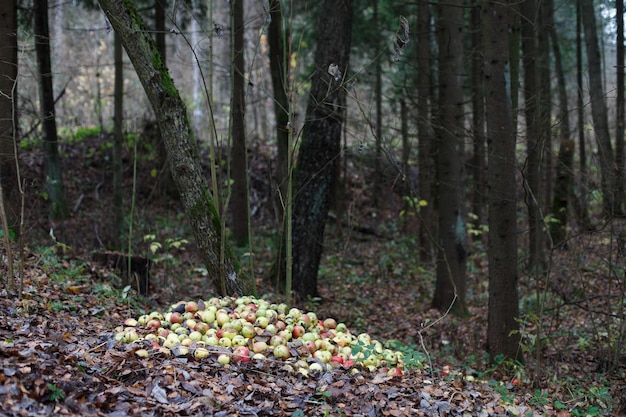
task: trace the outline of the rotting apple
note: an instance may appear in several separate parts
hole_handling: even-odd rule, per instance
[[[233,358],[235,361],[239,361],[244,363],[250,361],[250,352],[248,348],[244,346],[239,346],[234,350],[233,354]]]

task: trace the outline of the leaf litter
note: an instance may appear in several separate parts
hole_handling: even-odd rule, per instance
[[[134,344],[121,344],[114,341],[115,327],[131,315],[133,307],[116,299],[95,296],[94,285],[87,282],[78,284],[49,279],[38,266],[29,266],[23,300],[14,300],[5,293],[0,298],[0,384],[1,416],[71,415],[124,416],[222,415],[227,416],[336,415],[357,416],[478,416],[535,415],[542,408],[532,407],[522,395],[506,403],[487,381],[469,381],[461,377],[433,379],[427,367],[410,369],[401,376],[389,376],[384,369],[370,371],[362,369],[352,373],[340,368],[303,375],[275,360],[234,363],[226,367],[218,364],[214,355],[198,361],[192,357],[178,358],[153,352],[145,359],[133,354],[139,348]]]

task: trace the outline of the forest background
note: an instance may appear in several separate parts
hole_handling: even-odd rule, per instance
[[[10,272],[28,263],[22,248],[42,259],[63,259],[102,278],[120,279],[121,287],[138,277],[149,281],[151,301],[163,306],[180,299],[252,292],[331,314],[355,329],[399,342],[425,354],[475,369],[494,369],[542,389],[559,380],[559,390],[581,393],[574,379],[592,369],[600,375],[583,394],[604,403],[612,381],[624,379],[624,243],[624,71],[622,2],[560,1],[411,3],[375,0],[333,2],[136,2],[160,56],[154,68],[166,68],[188,111],[188,121],[209,190],[213,235],[204,245],[171,167],[172,153],[138,71],[121,49],[134,40],[117,38],[116,21],[91,2],[7,2],[2,17],[16,16],[14,30],[3,33],[2,162],[4,236],[15,238],[4,247],[3,283],[7,296],[15,291]],[[229,287],[226,271],[233,270],[241,282]],[[97,263],[116,267],[117,273],[94,268]],[[574,363],[585,365],[569,372]]]

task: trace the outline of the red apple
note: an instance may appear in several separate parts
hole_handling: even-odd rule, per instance
[[[236,361],[244,362],[249,362],[250,360],[250,352],[248,348],[244,346],[238,346],[234,351],[233,355],[233,359]]]

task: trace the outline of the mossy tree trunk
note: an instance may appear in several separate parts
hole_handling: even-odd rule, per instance
[[[209,279],[220,295],[238,295],[252,293],[254,288],[252,281],[247,277],[234,257],[230,246],[225,242],[226,254],[224,262],[220,262],[221,236],[221,223],[213,203],[213,199],[200,164],[197,142],[193,137],[185,105],[168,72],[162,61],[154,40],[138,12],[133,2],[118,0],[98,0],[114,29],[119,36],[145,90],[160,126],[174,181],[177,187],[199,250],[208,272]]]

